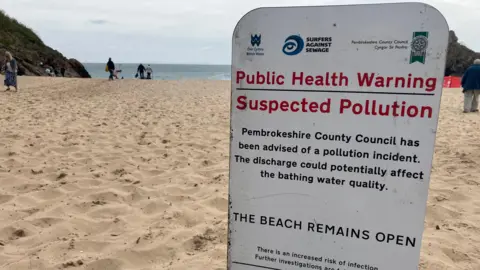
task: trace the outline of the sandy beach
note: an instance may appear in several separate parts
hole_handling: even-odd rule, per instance
[[[151,270],[155,269],[188,270],[201,269],[216,270],[226,268],[230,81],[155,81],[127,80],[110,82],[106,80],[21,77],[19,93],[0,92],[0,270],[59,269],[114,270]],[[420,264],[421,270],[480,270],[480,114],[463,114],[461,89],[445,89],[443,96]]]

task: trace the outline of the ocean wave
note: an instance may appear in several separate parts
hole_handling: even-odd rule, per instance
[[[207,79],[212,80],[231,80],[231,73],[219,73],[221,74],[216,74],[207,78]]]

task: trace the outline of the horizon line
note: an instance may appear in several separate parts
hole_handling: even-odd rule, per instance
[[[131,62],[116,62],[116,64],[145,64],[164,65],[200,65],[219,66],[231,66],[231,64],[217,64],[199,63],[165,63],[147,62],[135,62],[137,63]],[[104,62],[94,62],[84,61],[86,62],[80,61],[83,64],[104,64]]]

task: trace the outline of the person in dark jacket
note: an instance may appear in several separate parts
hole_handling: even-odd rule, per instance
[[[107,63],[107,67],[109,72],[109,80],[114,80],[115,65],[113,61],[112,61],[110,57]]]
[[[66,71],[65,67],[62,66],[60,70],[62,77],[65,77],[65,71]]]
[[[478,112],[479,99],[480,91],[480,59],[475,59],[473,65],[468,68],[465,72],[462,78],[461,83],[463,89],[464,97],[464,113],[474,112]]]
[[[144,79],[145,77],[144,78],[145,66],[144,68],[143,64],[140,64],[137,69],[137,73],[140,75],[140,79]]]

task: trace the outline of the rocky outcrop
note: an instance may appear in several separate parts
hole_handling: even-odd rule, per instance
[[[83,65],[78,61],[74,59],[68,59],[59,52],[44,44],[42,40],[29,28],[12,18],[8,16],[2,11],[0,11],[0,63],[3,63],[5,51],[11,52],[18,63],[18,75],[48,76],[45,70],[48,68],[53,70],[59,75],[62,67],[66,69],[65,76],[68,77],[90,78],[91,77]]]

